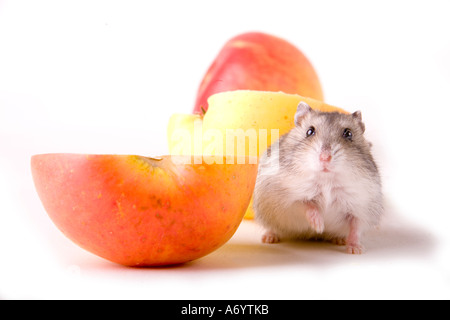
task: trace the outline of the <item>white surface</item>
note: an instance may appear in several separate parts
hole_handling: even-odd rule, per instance
[[[201,298],[205,299],[402,298],[450,298],[450,213],[448,202],[449,167],[448,162],[448,131],[450,79],[450,24],[447,1],[378,1],[370,5],[359,1],[101,1],[0,1],[0,204],[0,298]],[[166,153],[166,126],[169,116],[176,112],[190,113],[200,80],[224,42],[236,34],[257,29],[283,37],[298,46],[311,60],[321,79],[327,102],[351,110],[361,109],[382,172],[389,216],[384,227],[368,236],[365,256],[352,256],[342,253],[342,248],[322,243],[286,243],[272,246],[259,244],[261,229],[252,222],[245,221],[230,242],[209,256],[179,267],[151,269],[124,268],[96,257],[74,245],[59,232],[47,216],[35,192],[30,173],[29,162],[31,154],[53,152],[107,153],[154,155]]]

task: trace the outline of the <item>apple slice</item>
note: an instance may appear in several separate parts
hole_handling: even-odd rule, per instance
[[[281,92],[258,91],[252,90],[237,90],[214,94],[208,99],[209,109],[203,117],[189,114],[184,115],[178,114],[173,115],[169,121],[168,132],[169,150],[170,154],[185,155],[197,154],[221,156],[226,155],[242,155],[257,158],[275,141],[294,127],[294,117],[298,104],[302,101],[308,103],[313,109],[325,112],[336,112],[349,113],[342,109],[314,99],[294,94],[288,94]],[[229,134],[236,134],[236,130],[240,130],[246,140],[240,140],[245,142],[244,151],[239,153],[238,146],[238,137],[234,137]],[[250,205],[245,218],[253,218],[253,211]],[[227,146],[227,142],[234,140],[235,144]]]
[[[182,263],[199,258],[217,249],[230,239],[240,224],[252,194],[257,172],[257,164],[222,164],[212,163],[206,158],[183,158],[181,162],[177,157],[165,156],[158,158],[124,155],[41,154],[33,156],[31,160],[31,168],[36,189],[47,212],[54,223],[67,237],[83,248],[101,257],[126,266],[158,266]]]

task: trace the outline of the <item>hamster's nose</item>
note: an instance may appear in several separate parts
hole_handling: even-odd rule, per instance
[[[322,150],[321,154],[320,152],[319,160],[322,162],[330,162],[332,158],[331,152],[327,150]]]

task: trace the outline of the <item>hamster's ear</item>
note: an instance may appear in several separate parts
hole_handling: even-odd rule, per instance
[[[296,125],[300,125],[301,121],[305,115],[306,116],[308,113],[312,112],[312,108],[306,103],[304,102],[300,102],[297,107],[297,110],[295,116],[294,121]]]
[[[357,111],[353,113],[352,116],[355,120],[357,120],[363,133],[365,132],[365,125],[362,121],[362,116],[361,111]]]
[[[362,116],[361,111],[357,111],[352,114],[353,118],[359,121],[362,121]]]

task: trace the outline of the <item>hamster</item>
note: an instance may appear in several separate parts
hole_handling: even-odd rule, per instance
[[[307,104],[302,102],[298,105],[294,120],[296,126],[267,149],[260,159],[253,201],[255,219],[265,227],[266,231],[262,238],[263,243],[277,243],[283,238],[318,239],[329,241],[339,245],[346,245],[347,252],[351,254],[361,254],[364,250],[360,240],[365,231],[377,225],[383,213],[383,199],[380,175],[376,164],[371,153],[371,143],[364,138],[365,127],[360,110],[348,115],[335,112],[331,113],[315,111]]]

